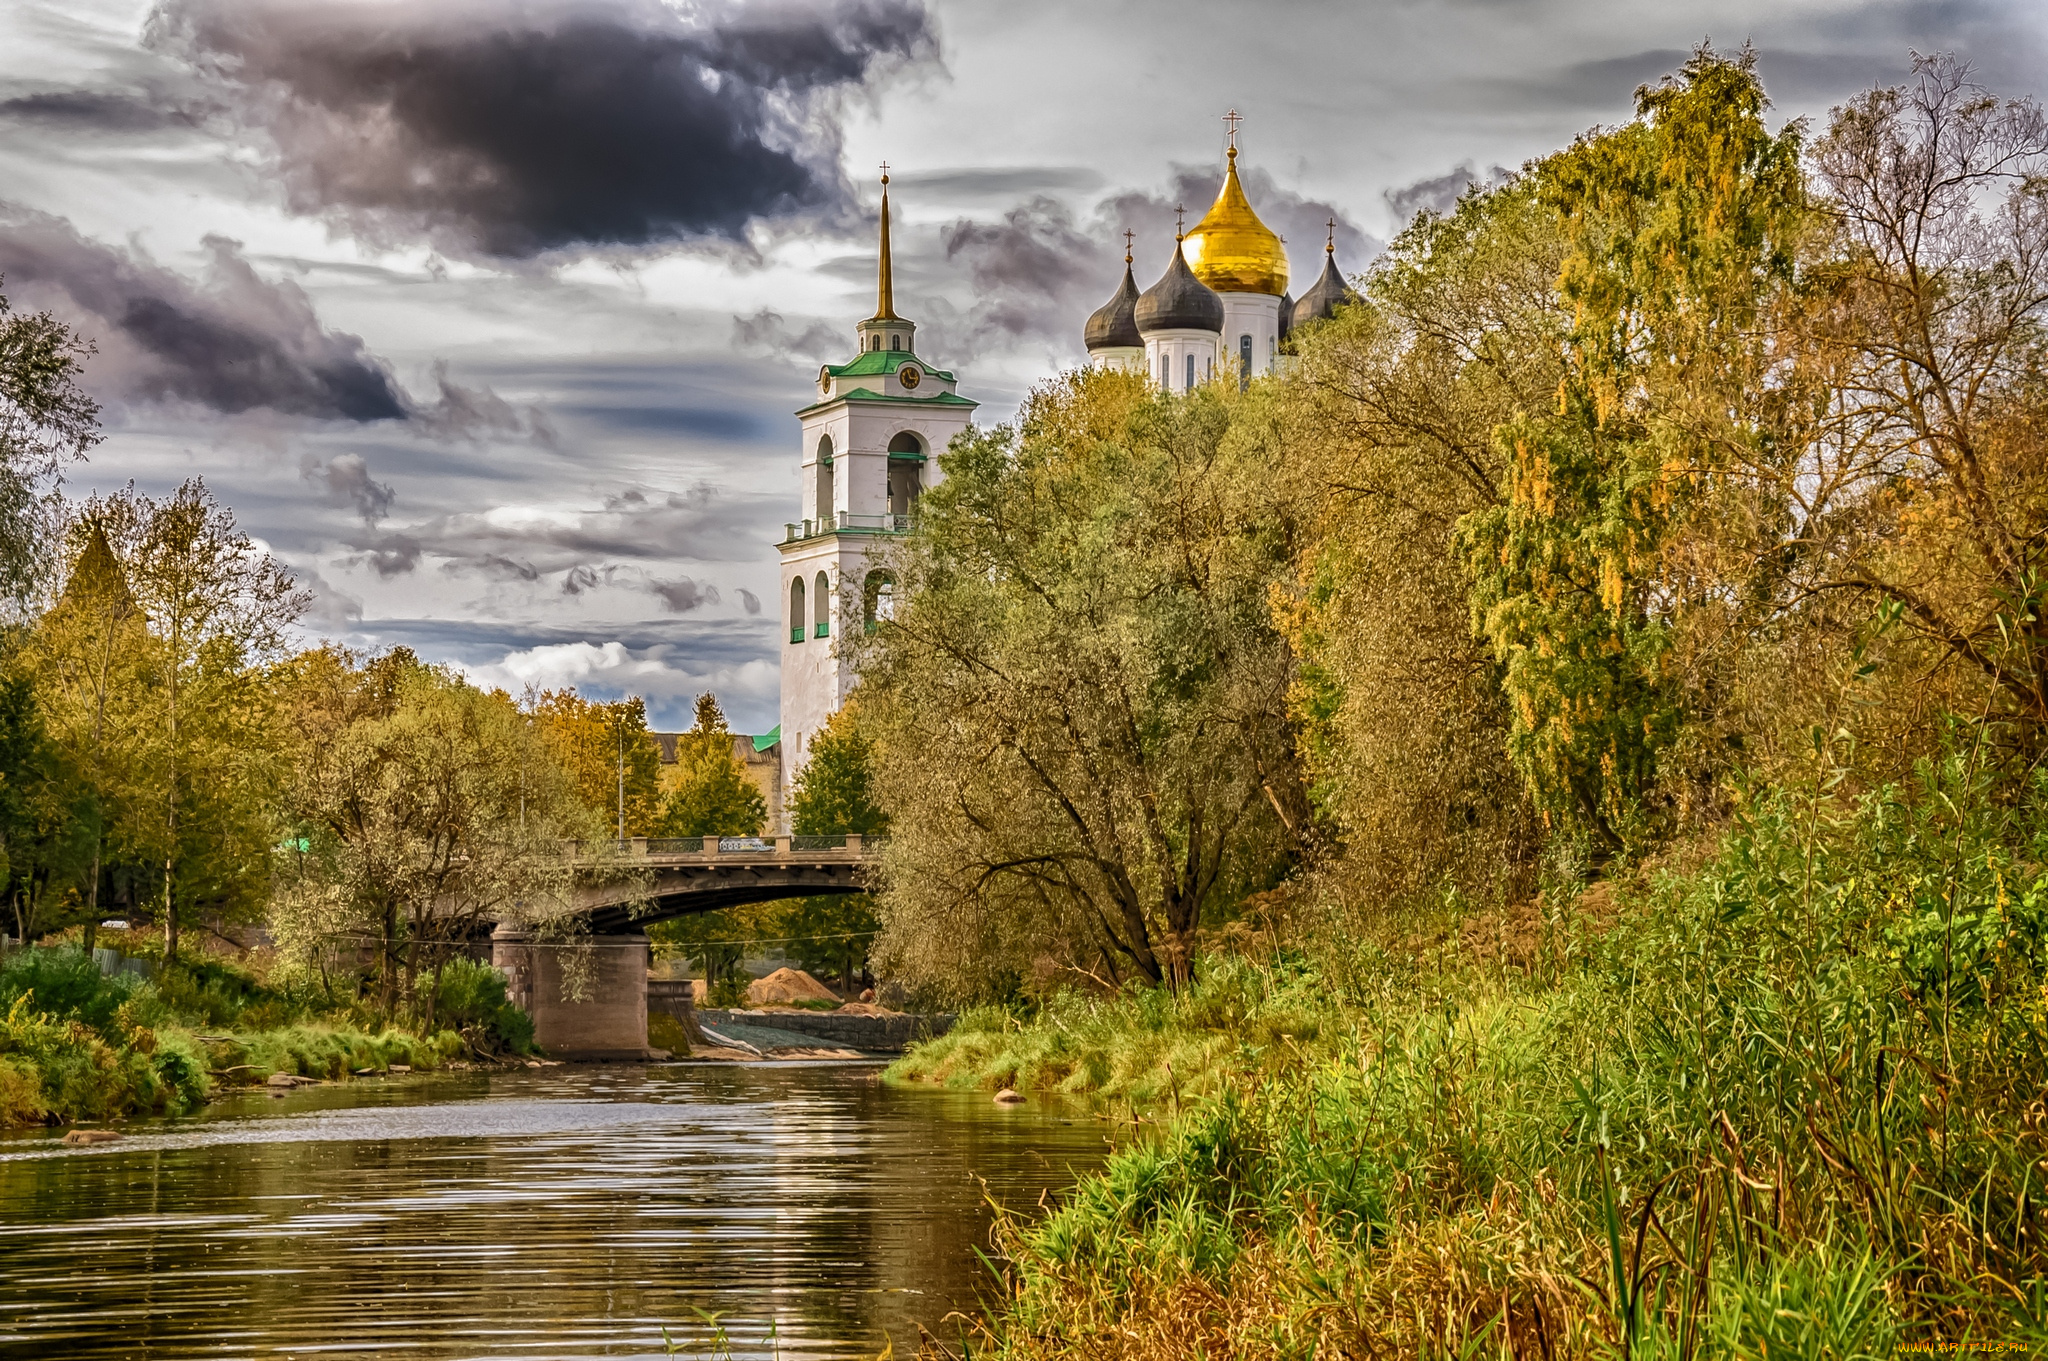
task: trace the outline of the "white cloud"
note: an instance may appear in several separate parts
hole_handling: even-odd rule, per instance
[[[741,709],[756,713],[773,713],[780,675],[774,663],[757,658],[736,664],[695,670],[672,644],[632,650],[620,641],[595,642],[550,643],[508,652],[498,661],[461,667],[474,683],[519,694],[529,686],[543,690],[573,687],[596,699],[631,694],[644,696],[658,724],[686,713],[697,695],[708,690],[716,694],[729,714]]]

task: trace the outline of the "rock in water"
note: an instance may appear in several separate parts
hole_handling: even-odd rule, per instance
[[[121,1140],[125,1136],[112,1130],[74,1128],[66,1133],[62,1142],[67,1145],[77,1146],[107,1143]]]
[[[1017,1104],[1025,1102],[1026,1098],[1013,1089],[1005,1088],[995,1094],[994,1101],[998,1104]]]

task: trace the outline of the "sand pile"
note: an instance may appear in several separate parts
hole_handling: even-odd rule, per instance
[[[747,996],[749,1005],[754,1006],[815,1000],[838,1001],[837,995],[807,972],[783,967],[749,985]]]

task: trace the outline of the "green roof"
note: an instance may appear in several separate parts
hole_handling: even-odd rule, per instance
[[[908,351],[868,350],[846,365],[824,365],[827,373],[834,377],[854,377],[887,374],[894,372],[907,362],[914,362],[927,374],[949,382],[955,381],[952,373],[936,369]]]
[[[929,397],[897,397],[880,394],[864,388],[856,388],[838,397],[829,398],[799,410],[795,414],[800,417],[842,401],[856,401],[920,407],[940,406],[977,407],[978,403],[951,393],[942,393]]]
[[[780,734],[779,724],[767,734],[758,735],[753,738],[753,747],[756,752],[762,752],[779,742]]]

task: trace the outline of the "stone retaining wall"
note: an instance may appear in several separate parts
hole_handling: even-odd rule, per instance
[[[839,1046],[869,1052],[902,1053],[912,1042],[942,1036],[956,1020],[954,1014],[904,1014],[888,1016],[844,1015],[838,1013],[795,1010],[736,1010],[699,1008],[695,1015],[714,1028],[724,1024],[758,1025],[815,1037]]]

